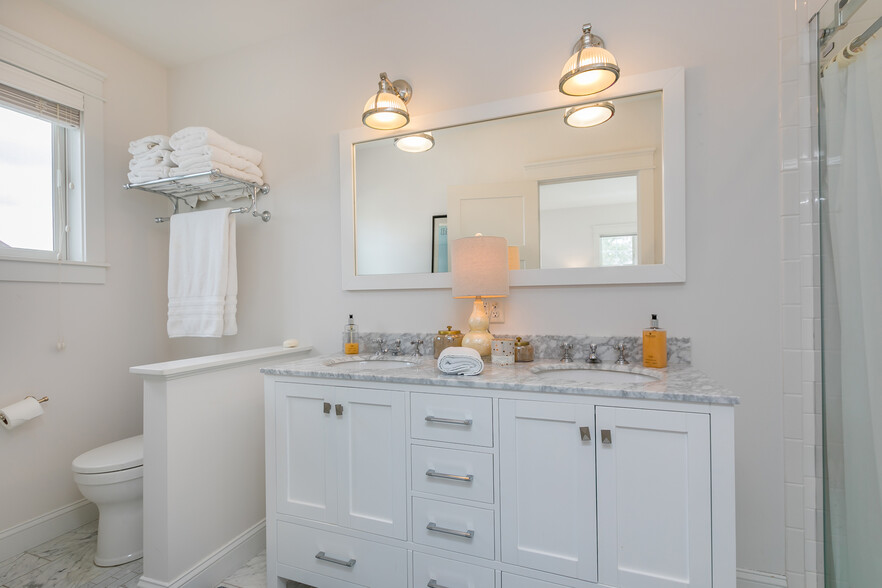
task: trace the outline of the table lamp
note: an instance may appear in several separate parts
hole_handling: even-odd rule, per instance
[[[507,240],[502,237],[484,236],[479,233],[475,236],[456,239],[451,244],[452,293],[454,298],[474,298],[473,310],[468,320],[469,332],[464,336],[462,345],[476,350],[483,356],[490,356],[492,336],[489,332],[489,318],[484,308],[482,298],[505,297],[509,294],[508,255]]]

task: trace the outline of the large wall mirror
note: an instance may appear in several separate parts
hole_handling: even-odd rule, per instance
[[[449,288],[447,244],[457,238],[481,233],[506,237],[509,247],[512,286],[677,282],[685,281],[685,203],[684,76],[681,68],[624,77],[604,93],[578,99],[551,92],[412,119],[406,129],[384,133],[361,127],[340,134],[343,286],[348,290],[376,289]],[[563,123],[564,110],[574,104],[612,101],[616,114],[603,125],[575,129]],[[395,146],[396,137],[431,131],[435,144],[431,150],[419,153],[405,152]]]

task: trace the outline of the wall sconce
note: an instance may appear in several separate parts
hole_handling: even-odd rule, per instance
[[[394,139],[394,145],[401,150],[410,153],[420,153],[430,150],[434,145],[434,138],[431,132],[427,132],[399,137]]]
[[[567,125],[577,128],[585,128],[595,126],[603,123],[610,119],[615,113],[614,105],[610,102],[602,102],[598,103],[569,107],[564,114],[564,120]]]
[[[468,320],[470,331],[464,335],[462,346],[477,350],[481,356],[490,356],[492,336],[489,332],[489,318],[484,309],[482,297],[504,297],[509,295],[509,274],[507,241],[504,237],[483,236],[479,234],[475,236],[457,239],[451,242],[452,293],[454,298],[474,298],[473,310]]]
[[[389,81],[385,72],[380,74],[379,88],[376,94],[370,97],[365,106],[362,118],[363,124],[371,128],[382,130],[391,130],[401,128],[409,122],[409,115],[406,105],[412,95],[412,86],[404,80]]]
[[[611,86],[617,81],[620,71],[614,56],[604,48],[603,39],[591,33],[591,23],[583,25],[583,34],[573,47],[573,53],[564,66],[559,83],[559,91],[565,94],[575,96],[581,96],[593,94],[606,89]]]

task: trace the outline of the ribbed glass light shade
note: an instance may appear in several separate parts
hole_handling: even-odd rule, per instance
[[[434,145],[434,139],[431,132],[419,133],[396,138],[394,141],[395,146],[400,150],[411,153],[420,153],[430,150]]]
[[[397,95],[386,92],[378,92],[367,101],[364,110],[362,120],[365,125],[372,128],[382,130],[390,130],[404,127],[409,121],[409,115],[404,101]]]
[[[615,113],[615,109],[612,103],[608,102],[599,103],[570,107],[566,110],[564,116],[564,120],[567,125],[578,128],[585,128],[595,126],[603,123],[610,119]]]
[[[601,91],[613,85],[619,77],[619,69],[614,56],[606,48],[594,46],[582,48],[571,56],[563,68],[559,84],[559,90],[564,94],[576,96],[590,95]]]

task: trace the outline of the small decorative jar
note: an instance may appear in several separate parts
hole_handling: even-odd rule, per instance
[[[522,341],[521,337],[516,337],[515,346],[515,362],[530,362],[534,360],[534,349],[529,341]]]
[[[450,347],[457,347],[462,346],[463,335],[461,331],[452,329],[452,326],[448,325],[446,330],[439,330],[434,339],[434,358],[437,359],[445,348]]]
[[[513,365],[515,362],[515,341],[511,339],[501,338],[493,338],[491,344],[491,360],[493,364],[500,365]]]

